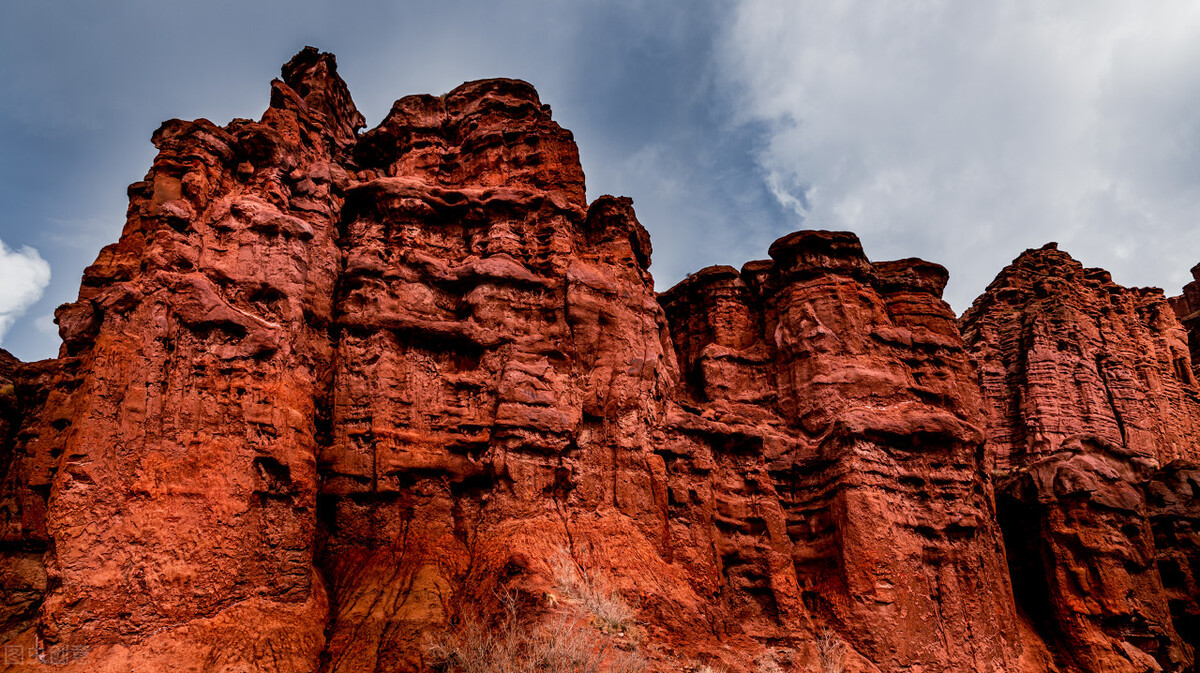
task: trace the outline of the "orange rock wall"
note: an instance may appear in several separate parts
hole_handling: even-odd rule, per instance
[[[963,336],[979,366],[989,420],[988,438],[998,464],[999,518],[1005,534],[1018,606],[1033,618],[1062,666],[1089,671],[1194,670],[1200,595],[1195,531],[1197,462],[1200,458],[1200,398],[1185,332],[1161,290],[1121,288],[1101,269],[1087,269],[1052,244],[1024,253],[1006,268],[962,317]]]

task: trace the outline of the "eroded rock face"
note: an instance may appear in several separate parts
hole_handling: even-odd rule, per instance
[[[1026,636],[1014,610],[987,472],[981,467],[984,420],[978,391],[949,307],[939,298],[947,276],[943,268],[916,259],[871,265],[852,233],[799,231],[773,244],[770,262],[750,262],[739,274],[729,267],[706,268],[663,295],[687,390],[669,423],[682,437],[666,447],[671,500],[693,538],[704,529],[697,507],[707,506],[695,483],[714,483],[713,539],[726,602],[747,633],[779,639],[815,624],[833,624],[864,658],[882,670],[1046,670],[1039,642]]]
[[[64,343],[60,358],[26,365],[0,357],[0,640],[25,660],[13,670],[428,671],[432,640],[476,617],[491,619],[516,602],[527,622],[552,624],[565,609],[556,574],[564,554],[600,577],[636,610],[634,629],[614,642],[641,652],[651,670],[841,670],[858,672],[1184,670],[1197,617],[1195,392],[1185,334],[1161,296],[1125,290],[1048,252],[1004,273],[967,320],[970,351],[985,372],[983,392],[953,314],[941,298],[946,269],[918,259],[871,263],[853,233],[800,231],[771,245],[768,260],[701,270],[662,295],[653,291],[650,242],[628,199],[603,196],[588,204],[576,146],[527,82],[472,81],[443,96],[406,96],[367,133],[331,56],[308,48],[285,65],[261,121],[167,122],[153,136],[160,152],[145,180],[132,185],[126,230],[85,273],[79,299],[56,313]],[[1034,615],[1028,583],[1041,581],[1048,603]],[[1064,268],[1057,285],[1029,280]]]
[[[1197,533],[1200,529],[1200,471],[1195,462],[1177,461],[1161,467],[1150,479],[1145,489],[1151,531],[1153,536],[1157,569],[1174,626],[1181,638],[1191,650],[1193,670],[1200,651],[1200,537]]]
[[[1114,284],[1106,271],[1086,268],[1052,245],[1025,253],[1006,268],[963,316],[963,334],[980,364],[984,392],[989,408],[989,438],[1002,469],[1055,453],[1074,437],[1085,435],[1123,446],[1136,455],[1166,463],[1180,457],[1195,457],[1200,418],[1186,335],[1160,289],[1127,289]]]
[[[1196,599],[1193,485],[1200,444],[1200,400],[1185,333],[1161,291],[1118,287],[1103,270],[1086,268],[1052,245],[1025,252],[1003,271],[962,318],[963,335],[979,365],[989,419],[988,437],[999,468],[999,516],[1005,534],[1017,600],[1055,650],[1061,665],[1088,671],[1194,670]]]
[[[1191,269],[1194,280],[1185,286],[1182,295],[1173,297],[1169,300],[1179,319],[1188,333],[1193,369],[1196,376],[1200,378],[1200,263]]]
[[[42,559],[47,543],[44,519],[44,494],[38,493],[36,476],[29,473],[31,465],[23,460],[18,460],[17,433],[24,415],[31,410],[22,408],[22,400],[37,396],[29,391],[17,392],[19,361],[6,351],[0,350],[0,516],[0,595],[0,632],[11,633],[28,627],[36,617],[36,610],[46,589],[46,579]]]
[[[638,568],[656,558],[660,526],[653,485],[663,480],[650,435],[671,392],[673,365],[663,319],[648,273],[650,244],[627,199],[602,197],[587,208],[575,146],[526,83],[502,80],[464,85],[444,98],[412,97],[400,100],[382,126],[363,137],[380,177],[366,177],[348,191],[342,219],[344,264],[336,301],[337,356],[333,371],[329,442],[318,457],[323,478],[321,516],[329,534],[319,560],[332,580],[333,606],[327,667],[329,671],[412,670],[421,665],[427,633],[474,604],[494,602],[501,578],[544,573],[556,547],[593,550],[593,563],[613,564],[631,586]],[[688,587],[677,579],[666,600]]]
[[[1169,670],[1181,670],[1191,661],[1172,622],[1156,561],[1154,538],[1143,493],[1150,476],[1149,466],[1132,461],[1115,447],[1104,447],[1084,441],[1075,449],[1037,460],[1001,485],[1000,520],[1005,530],[1019,598],[1046,635],[1062,634],[1062,656],[1088,671],[1115,670],[1137,671],[1154,670],[1155,663]]]
[[[75,664],[93,670],[171,668],[174,662],[204,661],[216,671],[269,662],[279,670],[303,670],[322,652],[328,601],[323,579],[314,565],[317,425],[332,359],[329,331],[340,260],[337,223],[349,177],[340,166],[362,122],[329,56],[306,49],[283,68],[283,80],[272,83],[271,105],[260,122],[236,121],[223,128],[205,121],[168,121],[153,134],[159,154],[145,180],[130,186],[129,218],[119,243],[106,247],[84,275],[79,300],[57,311],[65,358],[78,371],[70,387],[56,386],[49,395],[63,398],[27,420],[25,461],[46,475],[47,592],[39,612],[36,639],[86,656]]]

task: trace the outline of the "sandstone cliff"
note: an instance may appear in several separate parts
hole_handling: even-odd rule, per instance
[[[946,269],[917,259],[871,263],[853,233],[804,231],[779,239],[762,262],[704,269],[659,295],[649,274],[652,246],[628,199],[603,196],[588,204],[576,144],[524,81],[472,81],[443,96],[406,96],[367,133],[331,56],[307,48],[285,66],[261,121],[168,121],[153,135],[159,154],[145,180],[132,185],[125,232],[85,272],[79,298],[56,313],[64,343],[59,359],[27,364],[0,358],[0,634],[13,670],[129,671],[412,671],[455,666],[445,652],[485,631],[572,634],[611,668],[658,670],[941,672],[1190,670],[1197,640],[1200,398],[1185,330],[1161,293],[1123,289],[1052,248],[1027,253],[1006,269],[960,323],[941,298]]]
[[[1052,244],[1025,252],[1006,268],[962,317],[963,336],[979,366],[988,413],[988,443],[998,465],[999,516],[1005,535],[1018,606],[1035,620],[1062,664],[1090,671],[1191,670],[1200,631],[1200,553],[1196,537],[1200,442],[1200,396],[1189,354],[1187,336],[1161,290],[1118,287],[1102,269],[1088,269]]]

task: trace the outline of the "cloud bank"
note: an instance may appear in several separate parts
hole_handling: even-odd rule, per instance
[[[948,266],[953,274],[947,297],[960,312],[1021,249],[1054,240],[1087,265],[1108,267],[1120,283],[1165,285],[1168,293],[1177,293],[1200,256],[1200,239],[1193,224],[1200,216],[1200,52],[1200,4],[1175,1],[1141,3],[1107,0],[1085,3],[1024,0],[966,3],[937,0],[897,3],[809,0],[742,0],[736,5],[718,55],[725,84],[742,95],[741,121],[767,124],[767,141],[756,157],[777,200],[805,218],[805,228],[851,229],[860,235],[872,259],[919,255]]]
[[[125,185],[142,178],[154,155],[149,133],[164,119],[258,117],[267,104],[269,77],[306,43],[334,53],[360,109],[376,124],[399,95],[446,92],[464,80],[501,75],[530,80],[579,143],[590,195],[629,195],[655,242],[653,273],[661,290],[708,264],[739,264],[765,255],[771,241],[798,228],[852,229],[873,259],[918,256],[947,265],[952,275],[946,298],[961,312],[1020,250],[1054,240],[1087,265],[1108,267],[1117,282],[1180,291],[1200,250],[1200,39],[1200,4],[1175,0],[1148,2],[1037,0],[867,2],[860,0],[699,0],[677,4],[635,0],[392,3],[374,0],[185,4],[131,0],[104,3],[14,3],[0,27],[0,237],[20,253],[35,247],[55,271],[47,285],[34,274],[3,282],[12,296],[43,283],[42,299],[22,310],[9,298],[1,315],[5,347],[26,360],[53,356],[58,345],[46,332],[53,307],[76,297],[80,274],[102,245],[117,239],[125,217]]]
[[[2,345],[4,336],[15,320],[25,313],[27,309],[40,299],[51,278],[50,266],[35,249],[25,245],[15,250],[8,248],[0,239],[0,345]]]

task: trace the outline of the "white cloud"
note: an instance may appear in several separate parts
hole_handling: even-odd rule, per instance
[[[56,345],[59,343],[59,333],[58,326],[55,322],[55,314],[51,312],[36,317],[31,320],[34,329],[49,339],[48,343]]]
[[[803,215],[809,228],[851,229],[860,235],[872,259],[917,255],[945,264],[953,274],[947,298],[962,311],[1003,265],[1024,249],[1053,239],[1087,265],[1109,267],[1118,283],[1162,285],[1175,294],[1200,256],[1200,154],[1200,5],[1181,0],[1146,3],[1105,0],[1085,3],[1024,0],[966,3],[943,0],[885,3],[850,0],[739,0],[718,54],[724,81],[743,96],[742,121],[768,124],[768,142],[757,158],[778,201]]]
[[[0,240],[0,344],[2,344],[4,335],[16,319],[23,315],[26,310],[40,299],[51,278],[50,266],[34,248],[23,246],[16,250],[10,249]]]

